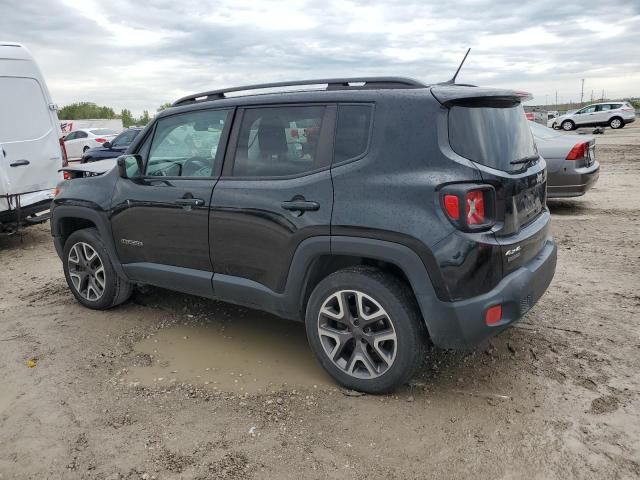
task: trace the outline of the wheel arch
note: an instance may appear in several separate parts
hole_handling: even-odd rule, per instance
[[[317,247],[322,244],[308,240],[301,243],[294,256],[287,279],[284,296],[297,299],[295,307],[299,318],[303,318],[309,296],[317,284],[328,275],[343,268],[358,265],[367,265],[374,266],[398,278],[408,286],[419,305],[423,319],[428,331],[430,322],[428,314],[435,303],[439,302],[427,268],[418,254],[407,246],[386,240],[346,236],[332,236],[329,251]]]
[[[109,222],[105,215],[97,211],[85,207],[60,205],[51,210],[51,231],[58,255],[62,258],[65,242],[72,233],[78,230],[86,228],[96,228],[112,260],[112,262],[117,273],[123,279],[128,280],[120,263],[118,258],[112,236]]]

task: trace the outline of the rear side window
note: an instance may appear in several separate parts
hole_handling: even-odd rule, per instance
[[[338,109],[334,153],[334,163],[338,163],[359,157],[365,153],[368,146],[372,116],[372,107],[369,105],[339,105]]]
[[[9,142],[29,140],[33,140],[43,137],[52,129],[52,123],[46,100],[39,84],[35,79],[18,77],[0,77],[0,142]]]
[[[536,156],[537,152],[530,127],[520,103],[506,101],[502,102],[493,101],[489,103],[479,102],[452,106],[449,110],[449,141],[452,148],[459,155],[480,164],[493,168],[505,171],[515,171],[522,169],[522,164],[511,164],[510,162],[521,160],[525,158]]]
[[[268,177],[297,175],[312,171],[325,166],[321,153],[320,142],[326,108],[322,106],[287,106],[285,107],[254,108],[245,110],[240,128],[233,167],[233,176],[252,177]]]

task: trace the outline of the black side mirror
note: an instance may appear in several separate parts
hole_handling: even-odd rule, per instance
[[[130,178],[137,177],[141,175],[144,169],[144,166],[141,155],[123,155],[117,158],[117,165],[119,176],[122,178]]]
[[[107,141],[102,144],[103,148],[105,148],[109,149],[113,146],[112,145],[110,142]]]

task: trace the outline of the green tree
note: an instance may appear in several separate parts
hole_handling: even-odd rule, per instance
[[[149,112],[147,110],[143,110],[143,115],[137,119],[137,124],[142,125],[146,125],[150,120]]]
[[[173,103],[167,102],[159,106],[157,110],[158,113],[166,109],[171,107]]]
[[[133,125],[135,125],[135,119],[132,113],[129,109],[122,109],[120,115],[124,127],[127,128]]]
[[[113,119],[117,117],[114,111],[111,107],[99,106],[92,102],[78,102],[62,107],[57,115],[61,119],[69,120],[76,119]]]

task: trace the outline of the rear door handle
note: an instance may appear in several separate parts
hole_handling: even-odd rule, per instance
[[[29,165],[30,163],[28,160],[24,159],[20,160],[19,160],[10,164],[10,167],[14,167],[25,166]]]
[[[302,212],[309,211],[317,211],[320,207],[319,203],[312,201],[300,200],[282,201],[281,207],[286,210],[293,211],[298,211]]]
[[[195,198],[180,198],[174,201],[174,203],[178,205],[185,206],[202,206],[204,205],[204,201],[203,199]]]

